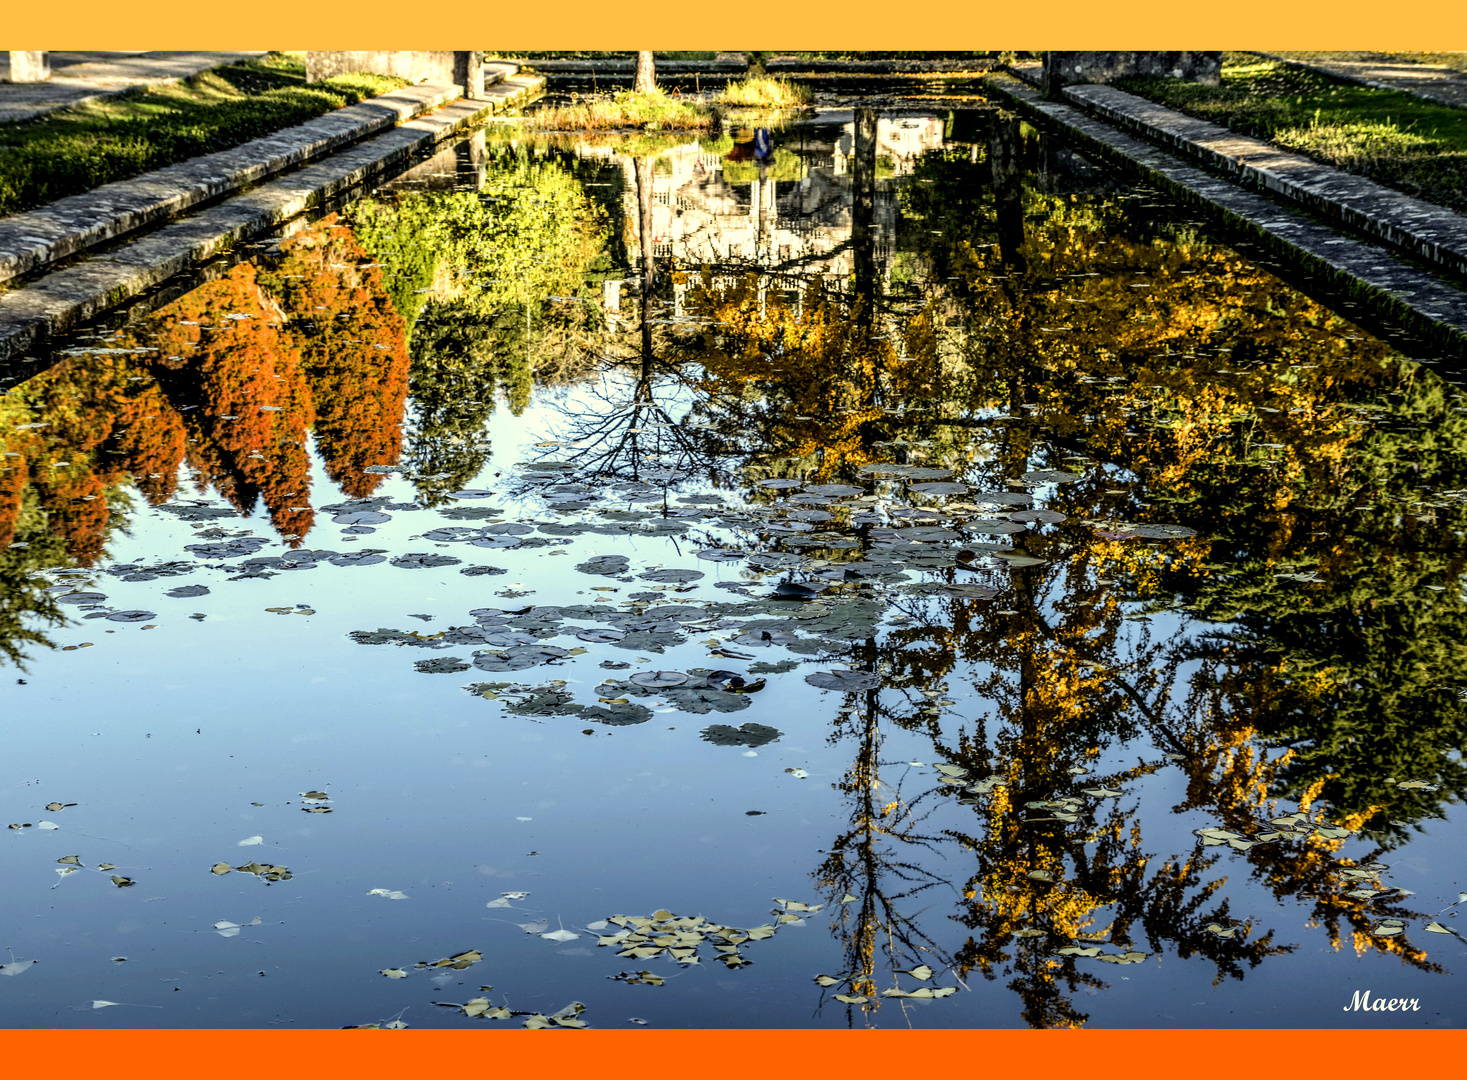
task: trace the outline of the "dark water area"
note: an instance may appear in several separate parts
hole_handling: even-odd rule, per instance
[[[991,109],[824,110],[811,121],[704,136],[562,138],[494,127],[326,215],[302,221],[179,289],[61,341],[53,363],[0,395],[0,824],[4,891],[0,1018],[7,1027],[629,1027],[1428,1027],[1463,1023],[1463,770],[1467,394],[1448,358],[1378,335],[1221,239],[1192,214]],[[1416,1007],[1350,1010],[1360,991]]]

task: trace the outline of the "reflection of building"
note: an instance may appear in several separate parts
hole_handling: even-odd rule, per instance
[[[854,147],[854,123],[790,129],[776,136],[773,156],[765,162],[733,161],[692,142],[657,154],[652,196],[653,249],[656,259],[670,258],[677,265],[726,265],[732,270],[754,266],[774,272],[784,270],[827,275],[832,286],[842,289],[853,271],[851,157]],[[894,178],[911,172],[918,155],[943,145],[944,122],[933,116],[879,118],[877,134],[877,181],[873,230],[876,265],[888,269],[894,249],[898,214]],[[624,240],[633,267],[640,270],[641,238],[633,158],[608,152],[604,147],[583,147],[577,151],[580,156],[610,158],[625,171]],[[620,307],[615,283],[607,283],[604,300],[609,311]]]

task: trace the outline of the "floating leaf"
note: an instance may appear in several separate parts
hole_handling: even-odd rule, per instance
[[[861,1004],[868,1003],[870,999],[863,995],[834,994],[834,999],[847,1004]]]
[[[57,859],[57,863],[71,865],[79,867],[83,865],[77,855],[69,855],[64,857]]]
[[[564,942],[577,940],[579,935],[567,930],[561,929],[556,931],[542,934],[540,936],[545,939],[560,942]]]
[[[0,976],[15,976],[24,972],[39,961],[34,960],[12,960],[12,962],[7,964],[0,964]]]
[[[404,900],[409,898],[408,895],[400,891],[380,888],[375,888],[368,891],[367,895],[372,896],[382,896],[391,900]]]
[[[823,987],[828,987],[843,984],[846,980],[843,978],[838,978],[830,975],[820,974],[813,979],[817,984]]]
[[[855,692],[879,688],[883,682],[879,675],[865,672],[843,670],[831,672],[813,672],[805,675],[805,682],[822,689],[843,692]]]
[[[111,880],[115,886],[121,888],[130,887],[136,884],[133,879],[119,875],[112,875]]]
[[[379,973],[382,975],[392,979],[397,979],[406,978],[408,973],[404,969],[398,968],[391,968],[387,969],[381,969]]]
[[[226,863],[221,862],[214,864],[211,868],[211,872],[216,875],[223,875],[233,871],[233,867]]]

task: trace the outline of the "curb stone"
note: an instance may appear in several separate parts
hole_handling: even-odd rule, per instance
[[[328,113],[307,122],[221,152],[207,155],[61,199],[36,209],[0,219],[0,282],[125,234],[388,129],[460,96],[455,86],[423,84],[408,87]]]
[[[484,99],[462,100],[294,172],[163,227],[116,250],[49,274],[29,286],[0,295],[0,361],[19,356],[47,337],[62,333],[246,238],[283,223],[311,207],[384,172],[488,115],[528,96],[543,87],[543,79],[516,76],[486,89]]]
[[[1467,218],[1442,207],[1259,140],[1232,132],[1223,126],[1188,116],[1113,87],[1094,84],[1068,87],[1061,91],[1065,99],[1115,124],[1120,125],[1251,182],[1435,264],[1453,274],[1467,278]]]
[[[1177,158],[1071,106],[1046,100],[1020,80],[1006,76],[987,76],[979,82],[1029,115],[1059,128],[1076,141],[1081,149],[1137,169],[1172,195],[1221,213],[1226,222],[1266,241],[1314,273],[1358,289],[1361,285],[1379,296],[1395,314],[1428,330],[1433,336],[1450,338],[1459,347],[1467,342],[1467,295],[1384,249],[1340,234],[1337,230]]]

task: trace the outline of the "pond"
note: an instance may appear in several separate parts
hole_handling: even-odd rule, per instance
[[[0,709],[5,717],[3,1014],[9,1027],[1454,1027],[1465,1020],[1462,851],[1467,393],[1444,356],[1381,336],[1232,246],[1192,213],[987,108],[827,111],[808,122],[703,137],[564,139],[498,127],[58,344],[53,363],[0,396]],[[1360,1016],[1362,993],[1415,1004]]]

